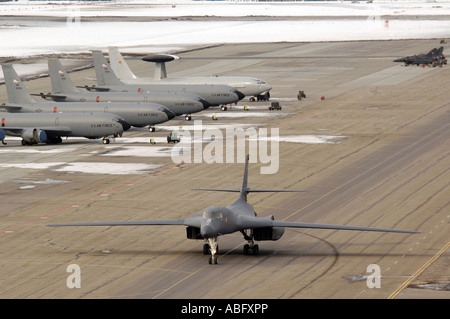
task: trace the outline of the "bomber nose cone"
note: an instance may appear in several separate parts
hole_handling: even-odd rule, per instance
[[[204,224],[202,225],[200,230],[201,234],[204,238],[209,238],[218,236],[217,235],[217,234],[214,230],[214,229],[211,224]]]

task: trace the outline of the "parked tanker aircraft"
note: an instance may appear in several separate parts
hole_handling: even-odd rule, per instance
[[[0,106],[9,112],[14,113],[31,113],[82,112],[103,112],[116,114],[123,118],[130,126],[143,127],[148,125],[152,127],[156,124],[165,122],[176,116],[169,109],[159,104],[146,102],[116,102],[112,103],[108,102],[64,102],[60,103],[52,102],[38,102],[34,100],[25,87],[11,64],[2,64],[9,103]]]
[[[130,68],[117,47],[108,47],[111,66],[118,78],[125,83],[132,84],[144,83],[153,84],[212,84],[216,85],[218,84],[227,85],[235,88],[246,96],[253,96],[261,100],[269,100],[271,87],[267,82],[253,77],[243,76],[199,76],[177,77],[168,77],[165,64],[167,62],[181,59],[177,56],[164,54],[143,56],[142,60],[155,63],[155,70],[154,77],[137,77]]]
[[[206,208],[203,214],[195,215],[186,219],[130,221],[84,223],[64,224],[52,224],[47,226],[138,226],[161,225],[182,225],[187,227],[187,239],[204,239],[206,242],[203,248],[203,254],[211,254],[209,261],[210,264],[217,264],[217,259],[216,254],[218,250],[217,240],[219,236],[230,234],[236,232],[240,232],[248,243],[243,248],[244,254],[256,255],[260,248],[253,241],[276,240],[281,238],[286,227],[344,230],[369,231],[407,233],[411,234],[418,233],[417,231],[404,230],[381,228],[320,224],[284,221],[275,221],[273,216],[269,216],[260,218],[256,216],[253,206],[247,202],[247,195],[252,192],[299,192],[291,190],[252,189],[248,187],[248,168],[249,158],[247,154],[245,165],[243,181],[240,189],[196,189],[199,190],[229,192],[238,192],[239,196],[233,203],[225,207],[221,207],[213,206]]]
[[[200,96],[191,93],[171,92],[153,92],[149,93],[127,92],[91,92],[78,89],[69,76],[58,58],[53,57],[48,59],[49,74],[51,79],[52,89],[52,93],[45,94],[41,93],[39,94],[42,98],[62,102],[148,102],[157,103],[165,106],[176,115],[186,115],[186,119],[190,119],[190,115],[208,108],[209,104]]]
[[[93,57],[97,80],[97,85],[92,87],[84,87],[89,90],[102,91],[131,92],[172,92],[191,93],[201,96],[211,106],[216,106],[236,103],[246,96],[231,86],[221,85],[179,84],[127,84],[118,79],[101,51],[93,51]]]
[[[1,124],[0,131],[0,141],[4,144],[5,135],[22,137],[22,145],[30,145],[42,143],[52,144],[61,143],[63,137],[83,137],[91,139],[103,138],[103,143],[109,143],[109,136],[117,137],[122,135],[124,130],[130,127],[121,117],[114,114],[106,113],[76,112],[78,113],[0,113]]]

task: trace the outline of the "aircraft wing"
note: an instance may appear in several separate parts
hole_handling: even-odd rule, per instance
[[[39,96],[46,100],[59,100],[64,99],[68,96],[67,95],[59,94],[47,93],[49,94],[40,93],[38,94],[31,94],[29,95],[35,96]]]
[[[98,87],[94,86],[88,87],[90,86],[77,86],[77,88],[81,88],[85,89],[89,91],[94,91],[105,92],[110,91],[110,88],[106,87]]]
[[[70,133],[71,133],[71,129],[67,127],[55,126],[57,127],[35,127],[41,130],[45,131],[48,136],[57,136],[66,135]],[[34,127],[1,127],[2,131],[3,129],[7,135],[21,135],[24,131]]]
[[[102,222],[80,223],[58,224],[48,224],[47,226],[51,227],[70,226],[137,226],[160,225],[184,225],[185,220],[150,220],[146,221],[128,221],[106,222]]]
[[[22,108],[21,106],[13,105],[1,104],[0,107],[0,109],[3,109],[7,111],[8,112],[14,113],[16,112],[20,112]]]
[[[405,233],[417,234],[421,232],[416,231],[393,229],[384,228],[362,227],[357,226],[337,225],[308,223],[297,222],[281,221],[272,220],[271,218],[262,218],[247,216],[240,216],[240,226],[246,229],[256,228],[271,227],[303,228],[316,229],[324,229],[345,230],[368,231],[386,232]]]
[[[186,219],[156,220],[152,220],[132,221],[124,221],[102,222],[76,223],[60,224],[48,224],[47,226],[51,227],[74,226],[139,226],[162,225],[181,225],[197,227],[201,227],[201,215],[197,215]]]

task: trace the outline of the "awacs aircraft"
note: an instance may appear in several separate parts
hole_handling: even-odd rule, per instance
[[[434,48],[429,53],[416,55],[408,56],[394,60],[394,62],[403,62],[407,66],[411,64],[426,66],[425,65],[436,67],[437,66],[442,66],[443,64],[447,64],[447,60],[443,53],[443,47],[438,48],[440,49]]]
[[[118,78],[125,83],[132,84],[144,83],[153,84],[163,83],[170,84],[221,84],[230,86],[235,88],[246,96],[253,96],[260,100],[269,100],[271,87],[267,82],[252,77],[242,76],[204,76],[200,77],[196,76],[182,77],[168,77],[165,64],[167,62],[181,59],[177,56],[164,54],[158,55],[146,55],[141,60],[155,63],[155,72],[153,78],[148,77],[136,77],[119,51],[117,47],[108,47],[111,66]]]
[[[101,91],[132,92],[172,92],[191,93],[201,96],[211,106],[216,106],[236,103],[246,96],[232,87],[224,85],[211,85],[189,84],[127,84],[119,80],[101,51],[93,51],[93,56],[98,86],[90,87],[86,87],[86,89]]]
[[[202,215],[195,215],[187,219],[165,220],[126,221],[112,222],[77,223],[73,224],[52,224],[47,226],[128,226],[169,225],[182,225],[187,226],[187,239],[205,239],[206,242],[203,248],[204,254],[212,253],[209,259],[210,264],[217,263],[216,254],[218,250],[217,240],[219,236],[239,232],[243,235],[244,239],[248,241],[243,250],[245,254],[256,255],[259,249],[257,244],[253,241],[276,240],[280,239],[283,234],[286,227],[301,228],[309,228],[343,230],[370,231],[406,233],[419,233],[415,231],[353,226],[320,224],[284,221],[275,221],[273,216],[269,216],[261,218],[257,217],[253,207],[247,201],[247,195],[251,192],[299,192],[292,190],[252,189],[247,186],[248,177],[248,168],[249,158],[247,154],[242,185],[241,189],[196,189],[198,190],[232,192],[239,192],[239,197],[231,205],[224,207],[220,207],[212,206],[205,209]]]
[[[40,96],[45,99],[48,99],[60,102],[132,102],[148,102],[157,103],[163,105],[178,116],[186,114],[186,119],[191,119],[191,113],[199,112],[209,107],[208,103],[200,96],[191,93],[169,92],[156,92],[148,93],[140,92],[95,92],[81,91],[73,82],[62,65],[59,59],[53,57],[48,59],[49,74],[51,79],[52,89],[52,93],[45,94],[41,93]]]
[[[122,118],[114,114],[106,113],[79,113],[0,113],[1,124],[0,131],[0,141],[4,144],[5,135],[16,136],[22,137],[22,145],[29,145],[43,143],[51,144],[62,143],[61,137],[83,137],[92,139],[103,138],[103,143],[109,143],[109,136],[122,136],[125,127],[129,127]]]
[[[25,113],[42,112],[46,113],[53,112],[104,112],[116,114],[123,118],[130,126],[143,127],[149,125],[153,128],[153,125],[165,122],[176,116],[174,113],[164,106],[154,103],[128,102],[113,102],[115,103],[103,102],[99,103],[93,102],[64,102],[60,103],[52,102],[36,102],[28,92],[11,64],[2,64],[9,103],[0,106],[10,112],[21,112]]]

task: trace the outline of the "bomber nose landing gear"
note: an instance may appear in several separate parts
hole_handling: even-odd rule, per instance
[[[217,264],[217,257],[215,256],[218,252],[217,236],[212,238],[208,238],[208,243],[204,245],[203,249],[203,253],[206,255],[209,251],[211,254],[211,256],[209,258],[209,264]]]

